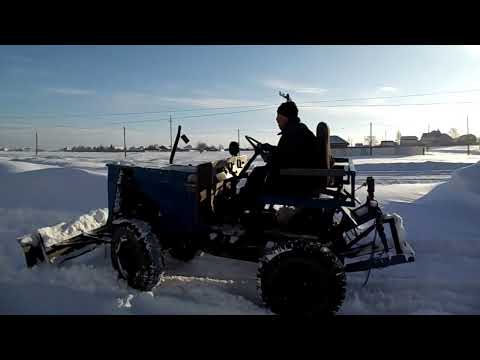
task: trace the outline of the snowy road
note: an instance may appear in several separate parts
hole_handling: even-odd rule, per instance
[[[140,293],[127,287],[124,282],[118,280],[102,248],[59,269],[44,267],[25,270],[23,254],[14,238],[38,228],[72,220],[92,210],[107,207],[105,161],[123,161],[123,154],[101,154],[41,153],[38,159],[27,153],[7,153],[0,153],[0,307],[0,313],[5,314],[269,314],[260,301],[256,288],[256,264],[218,258],[205,254],[186,264],[170,259],[161,284],[150,293]],[[362,288],[366,273],[348,274],[347,297],[340,314],[480,314],[480,283],[477,278],[480,268],[480,226],[477,219],[480,206],[480,151],[468,156],[453,148],[434,151],[424,156],[385,158],[359,158],[354,160],[360,181],[367,176],[374,176],[377,184],[376,194],[386,211],[399,213],[404,220],[408,238],[417,253],[416,263],[373,271],[367,286]],[[165,153],[128,154],[128,160],[149,166],[166,164],[169,155]],[[222,158],[227,153],[179,153],[178,162],[195,163]],[[363,188],[357,196],[363,200],[365,192]]]

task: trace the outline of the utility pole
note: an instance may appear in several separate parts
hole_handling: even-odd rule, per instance
[[[35,144],[35,148],[36,158],[38,155],[38,134],[36,131],[35,136],[36,139]]]
[[[470,146],[469,142],[468,138],[469,139],[467,135],[467,156],[468,155],[470,155]],[[469,129],[468,114],[467,116],[467,134],[468,136],[469,134]]]
[[[126,159],[126,137],[125,130],[126,132],[125,127],[125,126],[123,127],[124,139],[124,156]]]
[[[372,156],[372,122],[370,122],[370,156]]]
[[[169,119],[170,127],[170,148],[172,149],[173,144],[172,139],[172,118],[170,114],[170,121]]]
[[[240,129],[237,129],[237,138],[239,147],[240,149]]]

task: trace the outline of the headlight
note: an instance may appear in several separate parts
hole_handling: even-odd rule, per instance
[[[197,182],[197,174],[190,174],[192,175],[188,175],[186,182],[188,184],[196,184]]]

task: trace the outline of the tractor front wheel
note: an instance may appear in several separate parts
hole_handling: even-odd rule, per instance
[[[150,291],[159,282],[161,273],[163,269],[163,259],[159,240],[156,235],[152,232],[149,224],[140,220],[132,219],[127,220],[119,220],[115,221],[112,237],[111,250],[111,258],[113,267],[118,271],[119,277],[127,281],[129,286],[138,290],[145,291]]]

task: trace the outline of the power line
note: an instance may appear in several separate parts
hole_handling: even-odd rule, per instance
[[[110,116],[121,116],[144,115],[167,113],[172,113],[198,111],[225,110],[229,109],[246,108],[272,106],[278,106],[274,104],[257,104],[255,105],[246,105],[230,106],[209,108],[183,109],[173,109],[144,112],[125,112],[86,114],[25,114],[10,114],[0,113],[0,117],[12,117],[20,118],[37,117],[41,118],[56,117],[87,117]],[[427,96],[464,93],[475,92],[480,92],[480,89],[470,89],[468,90],[448,91],[398,95],[371,97],[345,98],[341,99],[326,99],[313,101],[297,102],[297,105],[302,104],[324,103],[333,102],[356,101],[371,100],[388,99]]]
[[[226,115],[242,113],[260,111],[266,110],[276,105],[270,105],[268,106],[263,108],[257,109],[253,109],[238,111],[231,112],[213,113],[208,114],[192,115],[187,116],[175,117],[175,119],[185,119],[203,117],[215,116],[222,115]],[[159,119],[151,119],[133,120],[124,122],[118,121],[114,122],[110,122],[110,124],[134,123],[152,122],[165,121],[169,121],[170,118],[161,118]]]
[[[301,108],[335,108],[358,107],[390,107],[413,106],[451,105],[470,104],[477,104],[478,102],[471,101],[464,101],[462,102],[442,102],[420,103],[392,104],[358,104],[336,105],[312,105],[298,106]],[[253,109],[237,111],[205,114],[176,117],[177,120],[205,117],[209,117],[223,115],[227,115],[251,112],[263,111],[277,105],[270,105],[265,107],[257,109]],[[170,116],[169,118],[149,119],[106,122],[101,125],[128,124],[170,121]],[[45,127],[58,128],[67,128],[88,130],[92,130],[92,128],[85,128],[73,126],[54,124]],[[30,126],[34,126],[32,123]]]
[[[12,117],[19,118],[34,117],[38,118],[57,117],[80,117],[113,116],[121,116],[142,115],[146,115],[166,113],[190,112],[195,111],[204,111],[221,110],[241,108],[249,108],[262,106],[274,106],[267,104],[259,104],[255,105],[241,105],[237,106],[215,107],[202,108],[190,109],[178,109],[162,110],[146,112],[128,112],[116,113],[76,114],[14,114],[10,114],[0,113],[0,117]]]
[[[418,106],[441,105],[446,105],[453,104],[451,105],[460,104],[474,104],[479,103],[474,101],[465,101],[461,102],[443,102],[421,103],[417,103],[395,104],[361,104],[339,105],[327,105],[323,106],[323,105],[319,106],[313,105],[302,106],[300,107],[317,108],[324,108],[347,107],[383,107],[414,106]]]
[[[325,100],[320,100],[316,101],[302,102],[307,104],[311,103],[334,102],[350,101],[371,100],[382,99],[403,98],[408,97],[431,96],[436,95],[455,94],[473,92],[480,92],[480,89],[472,89],[468,90],[452,91],[438,92],[422,93],[414,94],[398,95],[384,96],[374,97],[352,98],[347,99]]]

